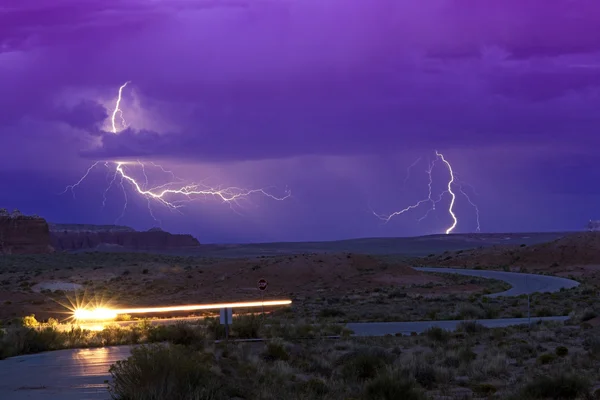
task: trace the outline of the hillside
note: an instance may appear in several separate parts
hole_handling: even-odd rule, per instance
[[[440,255],[422,258],[414,260],[415,264],[430,266],[456,266],[468,268],[496,268],[501,267],[515,269],[520,268],[547,269],[563,269],[567,267],[580,266],[600,265],[600,232],[582,232],[580,233],[570,234],[552,241],[531,245],[494,246],[487,248],[462,251],[446,252]]]

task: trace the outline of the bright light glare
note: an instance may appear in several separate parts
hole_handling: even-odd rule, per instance
[[[241,308],[252,307],[289,305],[293,302],[290,300],[273,300],[271,301],[242,302],[232,303],[221,303],[198,305],[188,305],[161,307],[133,308],[129,309],[115,309],[97,308],[92,310],[78,309],[74,310],[74,318],[77,320],[107,320],[116,319],[117,315],[124,314],[159,313],[164,312],[190,311],[226,308]]]
[[[117,313],[115,310],[111,310],[106,308],[95,308],[90,310],[86,309],[79,308],[74,311],[74,315],[73,315],[76,320],[93,320],[97,321],[110,320],[117,318]]]

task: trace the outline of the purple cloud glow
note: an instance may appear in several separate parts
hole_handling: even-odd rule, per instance
[[[0,166],[6,178],[0,186],[2,204],[25,209],[24,192],[39,199],[26,202],[29,210],[57,221],[110,223],[120,213],[118,191],[109,196],[115,207],[100,211],[91,193],[104,191],[106,174],[97,172],[81,190],[81,200],[53,196],[72,183],[96,160],[143,160],[160,162],[192,182],[211,177],[215,185],[290,187],[294,199],[277,205],[265,199],[254,199],[241,216],[210,202],[191,208],[186,219],[164,210],[161,220],[166,230],[190,230],[204,241],[327,239],[354,236],[402,235],[441,232],[449,216],[440,213],[427,222],[416,223],[421,214],[403,216],[382,227],[368,212],[369,206],[392,212],[420,199],[427,189],[423,168],[416,172],[408,191],[402,184],[406,168],[418,157],[430,155],[434,148],[444,152],[464,179],[477,188],[483,231],[576,229],[599,214],[594,166],[600,120],[600,4],[594,1],[507,0],[503,1],[440,0],[424,2],[333,0],[192,1],[188,0],[30,1],[6,0],[0,10],[0,77],[0,117],[0,135],[3,145]],[[114,135],[107,124],[119,86],[130,79],[121,107],[129,127]],[[145,228],[157,223],[143,214],[145,202],[134,203],[121,222]],[[464,202],[457,206],[463,219],[458,231],[473,231],[473,213]],[[188,225],[193,213],[195,226]]]

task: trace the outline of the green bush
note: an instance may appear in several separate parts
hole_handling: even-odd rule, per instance
[[[588,395],[591,387],[590,383],[584,378],[577,375],[565,373],[553,376],[540,376],[525,385],[521,392],[521,398],[530,399],[574,399]]]

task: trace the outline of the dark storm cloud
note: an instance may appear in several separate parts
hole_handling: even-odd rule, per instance
[[[59,121],[64,122],[75,128],[81,129],[93,134],[98,133],[99,125],[109,117],[108,113],[105,107],[95,101],[87,100],[83,100],[72,107],[61,106],[54,110],[50,111],[49,119],[53,118]]]

